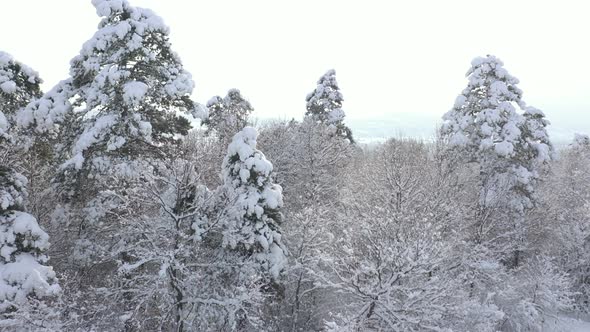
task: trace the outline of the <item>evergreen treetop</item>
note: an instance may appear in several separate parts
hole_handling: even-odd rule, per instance
[[[336,73],[333,69],[328,71],[318,80],[317,85],[313,92],[307,95],[306,99],[307,105],[306,117],[311,117],[314,121],[326,124],[326,125],[335,127],[337,135],[348,139],[352,143],[354,142],[351,131],[344,123],[345,114],[342,108],[343,96],[336,80]]]

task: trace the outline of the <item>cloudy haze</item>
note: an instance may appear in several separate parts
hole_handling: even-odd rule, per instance
[[[344,95],[347,120],[357,136],[367,139],[398,134],[420,136],[429,135],[444,112],[452,106],[455,97],[466,84],[464,75],[473,57],[494,54],[502,59],[510,73],[519,78],[526,102],[543,110],[552,124],[551,133],[557,141],[570,140],[574,132],[590,132],[590,71],[587,35],[590,28],[584,1],[414,1],[241,1],[131,0],[132,5],[150,8],[160,15],[171,28],[172,47],[180,56],[196,82],[195,99],[203,103],[214,95],[224,95],[229,88],[239,88],[251,101],[259,118],[301,118],[305,110],[305,95],[315,87],[315,82],[327,69],[335,68]],[[3,3],[0,48],[40,72],[48,89],[67,75],[70,60],[95,31],[99,20],[90,1],[70,0],[51,1],[21,0]]]

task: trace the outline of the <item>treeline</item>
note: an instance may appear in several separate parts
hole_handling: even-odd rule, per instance
[[[344,124],[343,99],[333,69],[324,74],[306,99],[307,105],[302,121],[274,121],[253,128],[249,118],[254,108],[236,88],[201,105],[190,98],[194,83],[169,43],[167,26],[150,10],[133,7],[126,0],[91,0],[102,20],[97,31],[71,61],[70,76],[44,94],[38,73],[0,51],[0,330],[15,331],[539,331],[561,315],[587,313],[590,294],[590,138],[577,134],[569,147],[556,153],[548,136],[543,112],[525,104],[517,81],[494,55],[474,59],[467,75],[468,82],[431,142],[396,137],[369,149],[355,143],[353,132]],[[201,126],[192,128],[190,118],[201,119]]]

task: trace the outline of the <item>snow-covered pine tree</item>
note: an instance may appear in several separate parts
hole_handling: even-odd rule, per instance
[[[240,90],[236,89],[230,89],[225,97],[215,96],[208,101],[207,106],[209,111],[209,115],[207,119],[203,120],[202,124],[207,126],[207,133],[215,132],[220,141],[223,142],[223,147],[227,146],[234,135],[248,125],[250,115],[254,110],[251,104],[241,94]]]
[[[132,7],[126,1],[92,0],[99,16],[104,17],[95,35],[84,45],[80,54],[72,60],[71,74],[74,91],[74,106],[83,106],[74,113],[80,129],[73,142],[69,142],[70,158],[63,166],[70,169],[78,170],[84,167],[96,167],[110,157],[120,157],[153,156],[157,146],[174,140],[177,135],[185,135],[190,127],[188,120],[179,115],[178,111],[200,112],[200,108],[189,99],[194,84],[189,73],[184,70],[179,58],[170,48],[168,37],[169,29],[158,16],[149,10]]]
[[[168,36],[169,30],[160,17],[147,9],[132,7],[126,0],[92,0],[98,15],[103,18],[95,35],[84,44],[80,54],[71,61],[70,78],[61,82],[40,100],[29,105],[21,117],[21,125],[34,126],[39,132],[54,129],[54,124],[61,123],[63,143],[61,151],[63,180],[76,178],[80,174],[108,171],[111,159],[132,159],[136,156],[157,157],[161,152],[158,146],[174,141],[178,135],[185,135],[190,127],[190,122],[178,112],[189,112],[198,117],[203,116],[203,109],[189,99],[194,84],[189,73],[184,70],[178,56],[171,50]],[[76,182],[86,182],[88,177],[84,176]]]
[[[517,203],[516,209],[523,212],[533,207],[536,203],[536,196],[535,191],[542,172],[546,170],[554,156],[554,149],[547,132],[547,127],[550,123],[545,118],[544,113],[540,110],[533,107],[525,107],[523,114],[523,120],[519,127],[521,134],[520,138],[515,147],[513,154],[510,158],[512,165],[512,170],[516,177],[516,182],[513,186],[513,194],[512,201]]]
[[[276,281],[286,266],[287,249],[283,243],[280,229],[281,217],[280,209],[283,205],[282,188],[278,185],[273,183],[272,174],[273,166],[256,147],[257,131],[251,127],[246,127],[234,136],[233,140],[228,147],[227,155],[224,160],[222,169],[223,185],[221,189],[222,202],[226,204],[222,218],[223,237],[222,245],[229,250],[234,250],[260,263],[264,272]]]
[[[460,264],[465,269],[460,277],[465,281],[471,297],[483,299],[486,292],[497,288],[497,293],[492,300],[508,317],[506,325],[519,326],[521,317],[508,315],[514,310],[510,291],[516,287],[521,274],[523,263],[523,253],[531,249],[526,236],[531,226],[526,214],[535,206],[535,192],[540,173],[551,159],[553,152],[546,130],[547,123],[542,112],[531,107],[526,107],[522,99],[522,92],[516,85],[520,82],[504,69],[502,61],[493,56],[474,59],[468,74],[468,86],[456,100],[454,108],[445,114],[442,133],[453,150],[463,157],[466,162],[474,163],[479,179],[479,200],[474,204],[475,212],[471,225],[465,225],[470,230],[466,244],[472,248],[471,252],[481,252],[486,254],[480,257],[470,254],[465,255]],[[537,306],[535,314],[543,315],[545,307]]]
[[[8,131],[9,127],[15,127],[16,121],[16,114],[18,110],[26,106],[32,100],[41,96],[41,92],[40,85],[42,82],[37,72],[17,61],[10,55],[4,52],[0,51],[0,137],[8,138]]]
[[[546,175],[554,155],[554,150],[546,129],[549,124],[542,111],[532,107],[526,107],[522,114],[523,119],[519,125],[520,137],[514,145],[513,153],[504,160],[503,180],[504,186],[503,192],[508,216],[514,224],[513,239],[517,241],[512,244],[512,257],[505,261],[511,267],[518,267],[521,263],[523,251],[533,250],[527,242],[528,234],[531,228],[535,228],[526,217],[527,212],[534,208],[538,203],[537,189],[542,176]]]
[[[203,132],[206,137],[200,139],[199,146],[211,145],[212,149],[213,155],[209,165],[213,166],[212,170],[212,174],[206,184],[213,188],[217,187],[221,184],[219,174],[219,165],[222,163],[227,151],[227,147],[231,142],[234,135],[249,124],[249,117],[254,109],[248,100],[244,98],[238,89],[230,89],[225,97],[215,96],[210,99],[207,103],[208,117],[201,122],[206,128]]]
[[[92,0],[98,15],[103,17],[98,30],[91,39],[84,44],[80,54],[71,61],[70,78],[61,82],[41,99],[30,104],[21,114],[20,123],[24,126],[32,126],[39,132],[56,131],[56,124],[61,124],[59,155],[61,162],[60,173],[56,180],[62,195],[68,202],[83,205],[96,198],[99,191],[117,187],[117,181],[113,181],[113,177],[128,176],[138,178],[146,166],[139,165],[142,161],[162,158],[165,151],[161,146],[175,141],[178,135],[185,135],[190,127],[189,121],[178,113],[189,112],[196,116],[203,116],[201,108],[189,99],[194,84],[189,73],[184,70],[178,56],[171,50],[168,38],[169,30],[160,17],[149,10],[130,6],[126,0]],[[101,177],[111,177],[102,181]]]
[[[25,65],[15,60],[8,53],[0,52],[0,112],[6,115],[0,119],[0,136],[7,138],[3,122],[9,125],[12,144],[0,144],[0,161],[11,165],[11,168],[17,170],[28,179],[28,211],[43,220],[52,202],[47,197],[48,192],[45,190],[48,186],[51,171],[53,166],[51,144],[48,137],[44,135],[39,135],[33,131],[24,130],[18,126],[18,118],[23,108],[42,95],[40,85],[42,81],[39,77],[38,73]]]
[[[524,108],[524,103],[522,99],[522,91],[516,86],[519,82],[517,78],[513,77],[504,69],[502,61],[493,56],[475,58],[471,63],[471,67],[467,73],[468,85],[456,99],[454,107],[443,116],[444,123],[442,129],[443,134],[448,137],[450,145],[463,148],[472,161],[481,161],[483,154],[491,151],[500,156],[508,156],[514,151],[514,144],[519,137],[518,125],[522,120],[516,110],[515,105]]]
[[[521,220],[526,210],[532,207],[533,176],[535,177],[534,161],[546,161],[551,150],[545,130],[547,123],[543,118],[542,112],[532,108],[526,109],[525,116],[521,115],[516,108],[525,109],[525,104],[522,100],[522,92],[516,85],[519,81],[505,70],[501,61],[492,55],[484,58],[477,58],[472,61],[472,66],[468,72],[468,87],[457,97],[454,108],[444,115],[443,135],[447,137],[452,148],[456,149],[469,162],[473,162],[478,166],[480,182],[479,212],[476,218],[476,234],[477,242],[489,230],[505,232],[510,228],[521,226],[503,224],[499,219]],[[495,211],[492,217],[489,211]],[[487,218],[495,218],[493,222]]]
[[[27,66],[15,60],[12,56],[7,53],[0,51],[0,137],[15,144],[4,144],[0,145],[0,160],[14,165],[22,166],[25,158],[34,153],[28,153],[26,157],[22,152],[29,149],[34,141],[33,137],[26,137],[20,134],[17,125],[17,115],[20,110],[33,100],[40,97],[42,93],[40,87],[42,81],[39,77],[38,73]]]
[[[58,135],[60,143],[57,148],[60,165],[55,181],[55,194],[62,199],[54,214],[55,223],[61,225],[64,238],[59,244],[62,255],[56,258],[61,268],[74,276],[69,281],[83,285],[80,289],[72,289],[64,295],[70,300],[63,312],[76,313],[71,317],[85,317],[90,314],[95,319],[71,320],[72,329],[81,326],[98,329],[128,324],[128,320],[119,317],[136,308],[136,297],[129,290],[134,288],[134,275],[120,272],[119,266],[139,262],[138,250],[131,250],[130,243],[136,243],[141,236],[132,225],[146,215],[156,215],[158,207],[153,201],[137,200],[133,197],[146,197],[138,192],[155,184],[149,183],[156,164],[167,157],[170,145],[176,144],[178,137],[186,134],[191,127],[189,122],[181,113],[204,117],[203,109],[189,98],[194,85],[189,73],[185,71],[179,58],[171,49],[168,28],[160,18],[150,10],[131,6],[126,0],[92,0],[98,15],[102,18],[97,31],[83,46],[80,54],[71,60],[70,77],[63,81],[37,101],[30,103],[18,118],[21,126]],[[115,305],[105,305],[104,297],[115,300]]]
[[[45,300],[56,296],[61,291],[52,267],[46,264],[48,258],[45,253],[49,246],[48,235],[39,226],[35,218],[24,211],[24,205],[26,198],[26,178],[8,167],[0,166],[0,329],[5,328],[19,330],[47,327],[47,320],[51,314],[51,309],[46,306]]]
[[[307,107],[306,116],[311,118],[315,121],[334,127],[337,135],[346,138],[352,143],[354,143],[351,130],[344,123],[345,114],[342,108],[343,97],[336,80],[336,73],[333,69],[328,71],[318,80],[316,89],[306,96]]]

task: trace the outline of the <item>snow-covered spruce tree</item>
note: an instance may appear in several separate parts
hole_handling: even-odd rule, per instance
[[[219,140],[224,143],[224,147],[228,145],[234,135],[248,125],[250,115],[254,110],[251,104],[243,97],[238,89],[230,89],[225,97],[215,96],[208,101],[207,106],[209,111],[209,115],[207,119],[203,120],[202,124],[207,126],[207,133],[215,132]]]
[[[251,127],[246,127],[235,135],[228,148],[227,155],[223,162],[222,175],[224,183],[221,189],[222,202],[226,202],[225,212],[222,218],[223,236],[222,245],[229,250],[235,250],[260,263],[263,271],[269,275],[272,279],[277,280],[285,268],[287,251],[283,243],[279,226],[281,222],[281,214],[280,209],[283,204],[282,188],[278,185],[273,183],[272,176],[273,166],[256,147],[257,131]]]
[[[281,208],[283,204],[282,188],[273,182],[273,166],[256,147],[257,131],[251,127],[246,127],[235,135],[227,150],[227,154],[222,164],[222,176],[223,184],[217,188],[217,200],[209,214],[208,223],[202,226],[210,229],[203,237],[202,245],[205,250],[210,250],[215,263],[208,271],[217,281],[211,281],[208,287],[228,311],[225,315],[226,323],[224,329],[235,330],[274,330],[275,320],[269,318],[269,312],[274,311],[283,291],[282,281],[287,262],[287,249],[283,242],[280,224],[282,219]]]
[[[55,274],[51,266],[46,265],[48,258],[45,253],[49,246],[48,235],[39,226],[35,218],[24,211],[26,178],[7,167],[0,165],[0,328],[20,330],[41,329],[52,323],[46,320],[51,316],[51,309],[46,306],[45,300],[56,296],[60,291]]]
[[[346,138],[352,143],[354,143],[352,132],[344,123],[345,114],[342,108],[343,97],[336,80],[336,74],[335,70],[329,70],[318,80],[316,89],[306,96],[307,108],[306,116],[310,117],[315,121],[334,127],[337,135]]]

